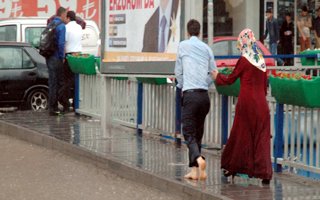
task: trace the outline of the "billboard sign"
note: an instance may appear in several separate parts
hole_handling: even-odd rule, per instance
[[[181,11],[180,0],[106,0],[105,7],[106,12],[104,26],[104,53],[103,60],[104,64],[101,71],[104,73],[127,73],[158,74],[165,74],[172,73],[178,45],[180,41],[180,15]]]
[[[99,7],[100,3],[100,0],[0,0],[0,19],[4,19],[20,17],[50,17],[55,14],[57,9],[62,6],[68,9],[76,12],[78,16],[85,19],[89,19],[95,21],[100,26],[100,11]]]

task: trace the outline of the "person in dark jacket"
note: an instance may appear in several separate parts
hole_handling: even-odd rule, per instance
[[[285,20],[282,25],[280,31],[280,42],[283,55],[284,54],[293,54],[294,50],[293,45],[294,27],[293,23],[291,19],[291,15],[290,13],[286,13],[285,16]],[[290,66],[294,65],[293,64],[293,59],[291,58],[285,58],[284,61],[285,61],[285,65]]]
[[[59,114],[58,103],[58,92],[61,86],[62,82],[63,69],[63,65],[65,54],[65,42],[66,28],[64,23],[66,20],[67,11],[65,8],[61,7],[57,10],[56,16],[52,21],[51,23],[56,23],[54,24],[58,25],[55,30],[56,38],[56,40],[55,40],[57,48],[53,55],[45,59],[48,67],[49,77],[49,114],[52,115],[57,115]]]
[[[265,35],[264,34],[265,39],[269,34],[269,49],[272,55],[277,55],[277,51],[278,43],[280,42],[279,33],[279,26],[277,21],[278,20],[273,17],[273,13],[271,9],[268,9],[266,12],[267,17]],[[282,65],[285,63],[279,58],[275,59],[277,60],[278,65]]]

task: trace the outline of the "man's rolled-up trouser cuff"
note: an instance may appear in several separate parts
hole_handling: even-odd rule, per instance
[[[191,144],[188,144],[189,150],[189,167],[198,167],[198,165],[197,160],[200,156],[205,160],[205,157],[201,156],[201,154],[200,153],[198,145],[195,143]]]

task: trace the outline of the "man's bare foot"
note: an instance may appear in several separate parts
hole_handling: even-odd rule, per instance
[[[197,162],[199,167],[199,180],[205,180],[207,177],[206,170],[205,172],[206,168],[206,163],[204,159],[200,156],[201,157],[197,158]]]
[[[198,170],[197,167],[192,167],[191,172],[190,172],[183,177],[187,179],[197,180],[199,178],[198,174]]]

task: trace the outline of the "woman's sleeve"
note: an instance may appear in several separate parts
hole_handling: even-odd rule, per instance
[[[265,96],[267,96],[268,88],[268,77],[266,72],[265,74],[265,80],[264,84]]]
[[[215,81],[216,84],[219,85],[230,85],[234,83],[240,76],[243,70],[243,59],[245,59],[244,57],[240,57],[240,58],[237,63],[233,71],[230,75],[226,75],[219,73]]]

